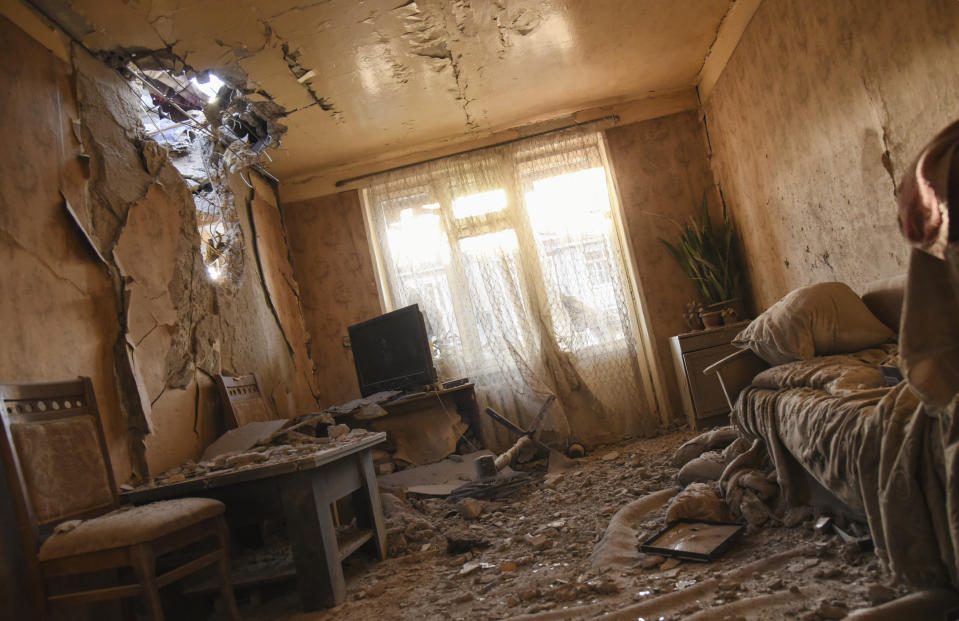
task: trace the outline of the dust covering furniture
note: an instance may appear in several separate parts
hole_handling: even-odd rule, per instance
[[[730,491],[735,492],[735,478],[752,464],[772,463],[780,492],[777,501],[781,510],[809,504],[868,526],[878,559],[896,580],[919,588],[948,584],[959,589],[959,528],[955,508],[959,499],[959,381],[941,382],[959,367],[959,251],[941,261],[921,251],[912,251],[907,287],[889,280],[883,297],[903,313],[885,316],[872,291],[861,297],[873,320],[825,323],[821,319],[849,302],[821,304],[812,315],[813,355],[794,356],[789,351],[803,340],[790,331],[778,334],[771,330],[766,345],[787,345],[779,351],[797,360],[771,363],[754,349],[736,353],[706,371],[720,373],[734,407],[731,417],[741,437],[753,445],[725,469],[718,483],[731,507]],[[855,341],[878,321],[885,325],[891,338],[841,351],[823,345]],[[889,387],[881,367],[898,366],[906,380]],[[792,312],[781,325],[803,325],[803,314]],[[912,348],[920,342],[931,346],[918,351]]]
[[[42,618],[51,604],[76,604],[132,597],[142,598],[149,620],[163,620],[159,588],[213,564],[218,566],[224,610],[233,618],[237,618],[229,567],[228,538],[221,502],[203,498],[188,498],[136,507],[120,507],[93,389],[89,377],[60,383],[0,385],[0,413],[3,423],[0,451],[32,580],[36,614]],[[136,582],[75,591],[69,576],[130,568]],[[158,557],[163,557],[165,571],[158,572]]]
[[[716,418],[728,414],[730,408],[723,394],[720,383],[714,375],[707,375],[703,372],[708,366],[738,350],[729,343],[732,339],[749,321],[745,321],[722,327],[685,333],[671,337],[670,342],[675,371],[688,424],[694,429],[699,428],[704,423],[704,419]]]
[[[267,500],[277,497],[281,506],[292,548],[297,581],[304,612],[342,603],[346,593],[341,561],[364,545],[371,547],[382,560],[386,554],[386,536],[380,499],[370,449],[386,440],[386,433],[379,432],[323,448],[306,456],[287,460],[261,462],[244,469],[210,473],[178,483],[143,487],[124,493],[125,497],[135,504],[187,495],[220,498],[226,503],[228,515],[234,504],[246,511],[245,503],[250,497]],[[350,531],[336,530],[331,509],[331,504],[349,494],[353,495],[353,509],[356,514],[358,529]]]

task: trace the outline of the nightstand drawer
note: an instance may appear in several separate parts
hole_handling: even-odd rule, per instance
[[[670,342],[676,378],[678,383],[688,424],[693,428],[698,428],[698,420],[715,417],[728,413],[728,405],[717,377],[713,375],[707,376],[702,372],[707,366],[738,350],[729,343],[749,322],[743,321],[734,324],[713,329],[696,331],[671,337]]]
[[[703,374],[703,369],[722,358],[735,352],[737,348],[727,343],[722,345],[684,354],[683,358],[690,395],[697,420],[725,413],[729,411],[727,403],[718,379],[714,374],[709,375]]]

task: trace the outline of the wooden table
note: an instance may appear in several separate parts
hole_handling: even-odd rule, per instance
[[[479,411],[473,383],[467,383],[456,387],[408,395],[400,395],[394,399],[378,404],[387,411],[385,416],[371,419],[358,419],[352,413],[335,415],[338,422],[343,421],[351,427],[362,427],[370,430],[387,432],[388,436],[386,450],[393,451],[397,449],[397,444],[409,446],[423,446],[424,426],[431,426],[435,430],[441,425],[448,425],[456,418],[461,418],[468,426],[460,441],[464,442],[470,452],[484,445],[481,429]],[[441,452],[420,452],[416,455],[405,455],[407,460],[418,465],[439,461],[449,454],[438,447],[433,447]]]
[[[245,488],[254,484],[275,486],[279,493],[293,554],[297,581],[304,612],[343,603],[346,591],[341,561],[368,542],[381,559],[385,558],[385,528],[370,448],[386,440],[386,433],[373,433],[361,438],[319,449],[310,455],[284,460],[270,460],[245,469],[211,473],[174,484],[137,488],[122,495],[135,505],[157,500],[189,496],[217,497],[225,502],[229,514],[231,498],[242,497]],[[330,505],[351,492],[358,501],[354,507],[359,530],[338,542]]]

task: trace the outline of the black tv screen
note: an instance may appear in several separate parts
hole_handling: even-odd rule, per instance
[[[418,305],[414,304],[348,327],[348,332],[361,395],[366,396],[384,390],[403,390],[422,387],[435,382],[437,378],[423,316]]]

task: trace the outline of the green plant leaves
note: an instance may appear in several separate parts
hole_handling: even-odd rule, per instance
[[[731,299],[738,295],[742,278],[742,268],[736,248],[736,234],[733,224],[727,217],[724,209],[722,226],[714,227],[709,216],[706,195],[704,194],[700,219],[693,217],[682,228],[682,232],[675,244],[660,238],[661,241],[686,274],[693,280],[704,304],[709,305]]]

